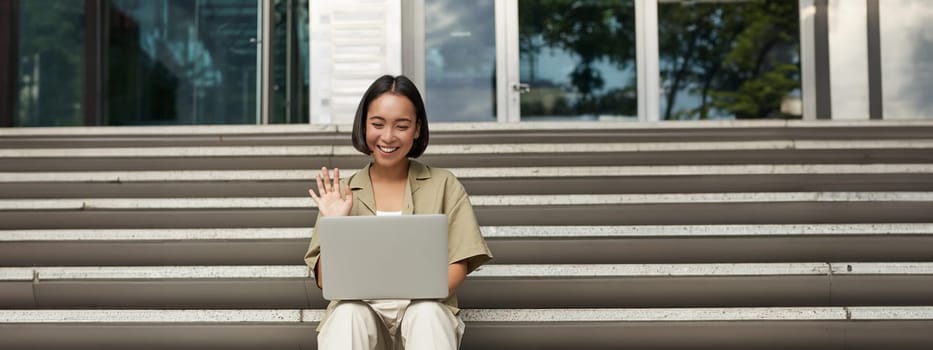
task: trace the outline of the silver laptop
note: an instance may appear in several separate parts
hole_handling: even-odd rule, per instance
[[[445,214],[430,215],[321,217],[317,224],[321,247],[323,296],[327,300],[399,299],[442,299],[447,297],[448,222]]]

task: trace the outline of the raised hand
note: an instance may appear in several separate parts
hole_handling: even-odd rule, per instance
[[[352,193],[348,184],[345,188],[345,194],[341,190],[339,180],[339,169],[335,168],[333,181],[330,178],[327,167],[322,167],[321,173],[316,175],[316,181],[318,190],[317,194],[312,188],[308,191],[313,200],[317,203],[318,208],[322,216],[345,216],[349,215],[353,202]]]

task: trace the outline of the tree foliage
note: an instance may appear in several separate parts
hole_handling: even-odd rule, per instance
[[[752,0],[743,2],[706,3],[678,2],[659,4],[658,35],[661,67],[663,119],[753,118],[792,118],[780,112],[781,101],[800,87],[799,69],[798,10],[796,1],[776,0]],[[520,2],[519,38],[522,55],[533,62],[536,56],[548,49],[561,50],[573,56],[575,65],[568,74],[568,81],[579,98],[573,103],[561,100],[554,104],[568,114],[586,114],[624,111],[607,105],[625,106],[625,113],[634,114],[634,80],[623,84],[629,88],[603,92],[607,79],[595,64],[606,61],[620,70],[629,69],[635,60],[636,33],[633,1],[593,0],[542,0]],[[523,110],[541,107],[522,105]]]
[[[522,55],[532,61],[545,50],[559,50],[573,54],[576,64],[567,76],[574,92],[578,97],[573,103],[562,96],[551,111],[540,110],[540,106],[522,104],[523,115],[530,110],[534,113],[546,113],[563,115],[608,113],[622,115],[633,115],[636,108],[633,89],[611,89],[605,92],[606,78],[596,64],[607,63],[619,70],[624,70],[633,65],[635,56],[634,3],[629,1],[593,0],[589,1],[543,0],[539,1],[520,1],[519,6],[519,44]],[[531,79],[536,80],[535,73],[531,72]]]
[[[751,1],[734,3],[668,4],[659,6],[659,40],[662,82],[665,104],[662,119],[702,119],[733,116],[740,119],[753,118],[793,118],[780,111],[781,101],[800,86],[799,69],[798,10],[796,1],[770,1]],[[698,107],[677,109],[676,100],[684,94],[699,96]]]

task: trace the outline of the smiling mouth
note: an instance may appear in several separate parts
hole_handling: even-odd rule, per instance
[[[392,153],[398,150],[400,148],[398,147],[391,147],[377,146],[380,150],[381,151],[385,153]]]

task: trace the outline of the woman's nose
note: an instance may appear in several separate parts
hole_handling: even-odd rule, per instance
[[[384,142],[388,142],[393,141],[396,137],[395,132],[390,130],[384,132],[380,135],[380,139]]]

